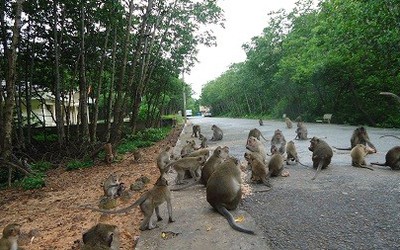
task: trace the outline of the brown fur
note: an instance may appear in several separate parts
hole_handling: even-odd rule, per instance
[[[317,176],[321,169],[324,169],[330,164],[332,156],[333,156],[333,152],[330,146],[323,140],[316,137],[313,137],[310,141],[310,143],[309,150],[313,152],[312,157],[313,164],[313,168],[317,169],[317,170],[312,180],[314,180]]]

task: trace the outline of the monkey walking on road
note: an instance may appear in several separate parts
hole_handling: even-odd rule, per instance
[[[159,213],[159,206],[165,202],[167,203],[167,208],[169,216],[169,222],[173,222],[175,221],[172,216],[172,211],[171,196],[170,191],[168,187],[168,183],[165,177],[161,175],[156,182],[153,188],[148,191],[142,195],[139,199],[129,206],[118,210],[106,210],[94,208],[86,206],[84,208],[103,213],[110,214],[126,213],[139,204],[141,210],[144,214],[144,218],[140,226],[140,230],[151,230],[157,226],[152,224],[151,217],[154,210],[158,221],[163,220]]]
[[[242,194],[242,189],[241,185],[242,181],[241,176],[241,171],[239,165],[239,161],[235,158],[230,157],[215,169],[208,180],[206,190],[206,196],[207,200],[212,207],[225,217],[232,228],[237,231],[249,234],[255,234],[254,231],[240,227],[235,221],[232,215],[228,210],[232,210],[236,209],[238,205],[241,200]]]

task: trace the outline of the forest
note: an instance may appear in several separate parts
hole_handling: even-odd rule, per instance
[[[305,121],[313,122],[327,113],[333,114],[332,123],[376,126],[381,127],[400,127],[400,106],[396,99],[379,93],[388,92],[400,95],[400,0],[329,0],[319,1],[305,0],[296,2],[296,7],[290,11],[281,10],[269,13],[268,25],[256,36],[242,46],[246,54],[246,61],[232,64],[228,70],[215,79],[207,83],[202,89],[201,104],[212,107],[213,115],[220,116],[266,118],[281,118],[283,114],[294,119],[300,115]]]
[[[8,175],[8,183],[14,178],[16,172],[23,175],[33,174],[27,162],[48,161],[52,164],[57,164],[64,159],[85,158],[96,147],[107,142],[115,146],[138,133],[138,124],[146,128],[159,128],[163,117],[183,110],[183,95],[188,99],[187,106],[194,107],[196,101],[191,98],[191,86],[183,81],[181,75],[191,69],[196,62],[197,45],[215,46],[213,28],[224,24],[223,11],[215,1],[177,0],[82,0],[78,1],[58,0],[13,1],[1,1],[0,12],[0,156],[1,183],[5,182],[3,177]],[[55,128],[47,129],[53,123]]]

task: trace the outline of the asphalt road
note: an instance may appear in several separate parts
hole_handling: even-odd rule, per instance
[[[352,167],[349,151],[334,150],[332,161],[331,165],[320,173],[316,180],[311,180],[315,172],[314,168],[297,165],[290,165],[285,168],[290,172],[290,177],[278,177],[271,180],[273,187],[271,191],[263,193],[257,193],[245,198],[241,207],[254,218],[258,226],[263,229],[264,237],[272,249],[400,249],[400,171],[393,171],[386,167],[373,166],[374,171]],[[224,137],[222,141],[215,143],[210,142],[210,146],[223,145],[229,146],[231,154],[244,162],[245,145],[249,129],[258,128],[266,138],[270,139],[276,129],[281,129],[287,141],[295,139],[295,128],[287,129],[283,121],[264,121],[264,126],[259,126],[258,120],[240,119],[191,117],[188,121],[201,126],[202,134],[208,138],[212,136],[211,125],[216,123],[224,132]],[[329,124],[306,123],[309,137],[315,136],[322,137],[330,146],[349,147],[351,135],[356,126],[352,126]],[[386,152],[394,146],[400,145],[400,140],[391,137],[381,138],[379,136],[388,134],[400,136],[400,129],[383,129],[366,127],[371,140],[377,148],[378,153],[366,156],[367,163],[374,162],[384,162]],[[295,140],[301,163],[311,166],[311,153],[308,149],[309,140],[301,141]],[[269,152],[270,142],[264,142]]]

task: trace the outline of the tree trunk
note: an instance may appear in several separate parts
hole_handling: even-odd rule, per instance
[[[80,139],[84,142],[88,142],[89,138],[88,115],[88,107],[87,100],[88,94],[86,76],[85,52],[85,7],[82,1],[81,12],[81,31],[80,52],[81,56],[79,76],[80,81],[79,82],[79,100],[80,126]]]
[[[115,68],[116,56],[117,36],[116,29],[114,29],[114,37],[112,55],[112,68],[110,85],[109,90],[108,100],[107,107],[106,132],[105,141],[108,142],[110,141],[111,131],[112,110],[113,104],[114,83],[115,79]]]

